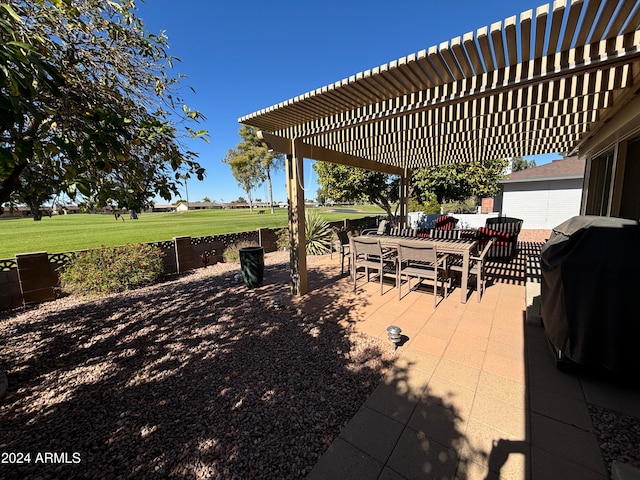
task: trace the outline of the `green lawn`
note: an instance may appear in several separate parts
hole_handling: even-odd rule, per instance
[[[17,253],[24,253],[38,251],[53,253],[85,249],[105,245],[110,246],[130,243],[169,240],[177,236],[190,236],[194,237],[255,230],[260,227],[282,227],[287,225],[287,209],[279,208],[273,216],[267,209],[263,216],[248,210],[205,210],[180,213],[155,213],[141,214],[138,220],[129,220],[128,215],[124,215],[125,221],[115,220],[113,215],[101,214],[77,214],[48,217],[43,218],[41,222],[34,222],[32,218],[0,220],[0,259],[13,257]],[[360,218],[364,216],[382,214],[382,210],[369,206],[359,206],[330,209],[313,209],[328,221],[335,221],[347,218]],[[357,209],[360,213],[351,213]]]

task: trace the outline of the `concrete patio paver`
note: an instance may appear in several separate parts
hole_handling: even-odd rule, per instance
[[[349,326],[388,343],[386,327],[393,324],[401,327],[404,340],[398,350],[399,357],[382,381],[336,439],[309,476],[313,479],[360,478],[395,479],[428,478],[543,480],[558,478],[606,479],[607,472],[586,405],[587,397],[605,402],[610,395],[597,381],[591,382],[556,369],[542,326],[525,324],[525,283],[490,283],[480,304],[473,292],[463,305],[456,289],[434,309],[432,292],[408,291],[401,301],[391,286],[380,296],[378,282],[359,283],[356,293],[346,276],[337,280],[340,293],[361,300]],[[631,413],[639,403],[632,391],[620,403]],[[356,462],[363,462],[359,471]]]

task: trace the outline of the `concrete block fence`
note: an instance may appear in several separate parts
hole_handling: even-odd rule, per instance
[[[18,254],[12,259],[0,259],[0,311],[55,299],[58,286],[57,270],[69,261],[74,252],[59,253],[35,252],[31,253]],[[199,237],[183,236],[164,241],[148,242],[163,252],[164,269],[166,274],[180,273],[223,261],[224,250],[231,245],[243,242],[250,242],[261,245],[267,253],[277,250],[277,240],[280,229],[261,228],[254,231]],[[352,230],[360,228],[367,228],[376,222],[376,218],[368,217],[364,219],[329,222],[333,228]]]

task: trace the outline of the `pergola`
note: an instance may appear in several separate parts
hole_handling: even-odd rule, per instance
[[[307,289],[304,219],[303,158],[325,161],[401,176],[401,218],[406,219],[406,192],[412,169],[449,163],[482,161],[499,157],[511,157],[561,152],[574,155],[611,119],[625,106],[634,101],[640,87],[640,3],[636,0],[559,0],[547,4],[450,40],[240,118],[239,122],[255,127],[270,148],[287,156],[287,188],[290,212],[292,288],[295,294],[305,294]]]

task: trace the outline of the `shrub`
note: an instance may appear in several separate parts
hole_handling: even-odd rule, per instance
[[[446,213],[450,212],[455,213],[476,213],[477,210],[475,198],[471,197],[463,201],[450,202],[442,204],[443,210]]]
[[[333,231],[328,223],[322,219],[319,215],[314,212],[307,210],[305,215],[306,253],[312,255],[318,255],[328,252],[331,247],[331,242],[333,235]]]
[[[240,241],[229,246],[224,250],[223,257],[224,261],[228,263],[238,263],[240,260],[240,254],[239,249],[244,247],[248,247],[259,246],[255,241]]]
[[[96,295],[121,292],[137,288],[157,282],[162,276],[164,272],[161,250],[148,244],[128,244],[120,247],[104,247],[74,254],[70,260],[60,271],[60,278],[62,290],[69,293],[85,295]]]
[[[288,227],[285,227],[278,230],[276,235],[276,246],[278,250],[282,250],[284,247],[289,248],[290,244],[289,231]]]

